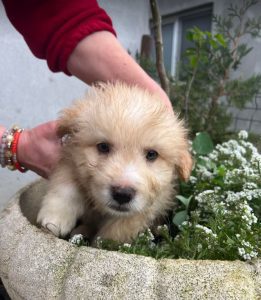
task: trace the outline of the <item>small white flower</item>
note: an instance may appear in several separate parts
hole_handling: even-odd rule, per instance
[[[188,221],[183,221],[181,225],[184,226],[188,225]]]
[[[203,226],[199,224],[198,223],[195,227],[198,229],[199,229],[206,233],[206,234],[211,236],[215,238],[217,237],[217,235],[213,233],[211,229],[205,226]]]
[[[251,258],[250,254],[246,253],[248,254],[243,255],[244,260],[251,260]]]
[[[148,241],[153,240],[154,240],[155,237],[154,236],[149,228],[147,230],[147,239]]]
[[[245,249],[243,248],[238,248],[238,252],[241,257],[243,257],[244,254],[245,256]]]
[[[238,134],[239,139],[243,139],[244,140],[248,139],[248,132],[244,130],[241,130]]]
[[[157,226],[157,230],[159,231],[164,230],[164,231],[168,230],[168,226],[165,224],[163,225],[161,225]]]
[[[197,251],[200,252],[201,251],[203,247],[202,244],[198,244],[197,247]]]
[[[74,235],[71,239],[70,237],[69,242],[76,245],[80,245],[84,240],[84,238],[82,234],[78,234]]]
[[[189,181],[193,184],[195,184],[197,182],[197,178],[193,176],[190,176],[190,177]]]

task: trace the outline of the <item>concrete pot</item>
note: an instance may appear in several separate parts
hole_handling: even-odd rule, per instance
[[[40,201],[46,189],[46,184],[43,180],[24,188],[15,195],[0,216],[0,276],[9,294],[12,299],[43,299],[47,300],[58,299],[151,299],[261,299],[261,292],[260,261],[250,264],[241,262],[172,260],[168,259],[160,260],[134,255],[129,255],[86,247],[79,248],[53,236],[39,229],[33,225]]]

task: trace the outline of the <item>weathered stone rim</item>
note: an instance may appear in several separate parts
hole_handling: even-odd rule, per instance
[[[21,195],[41,186],[42,182],[36,182],[20,190],[11,200],[0,216],[0,247],[0,276],[6,288],[12,299],[72,299],[76,297],[87,299],[138,299],[187,299],[193,295],[194,299],[251,299],[259,299],[261,295],[260,260],[250,264],[238,261],[233,262],[221,261],[202,261],[174,260],[168,259],[156,260],[152,258],[84,247],[79,248],[63,240],[54,237],[31,224],[23,214],[19,205]],[[211,298],[213,293],[219,298]]]

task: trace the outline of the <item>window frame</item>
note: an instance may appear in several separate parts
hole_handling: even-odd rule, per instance
[[[166,25],[170,25],[173,24],[172,50],[171,64],[171,68],[170,68],[172,77],[177,75],[177,69],[178,61],[180,61],[181,54],[181,50],[182,44],[181,46],[182,34],[182,18],[203,14],[209,12],[213,17],[213,12],[214,6],[213,2],[210,2],[203,5],[195,6],[185,10],[175,12],[168,14],[162,15],[162,26]],[[150,25],[151,31],[152,33],[152,18],[150,21]],[[212,21],[210,31],[212,31]]]

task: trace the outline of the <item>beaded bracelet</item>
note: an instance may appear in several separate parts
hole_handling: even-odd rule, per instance
[[[23,130],[17,126],[12,126],[11,130],[7,130],[3,133],[1,141],[0,154],[0,164],[2,168],[6,167],[10,170],[18,170],[23,173],[27,171],[27,169],[21,166],[17,159],[17,148],[20,135]]]

